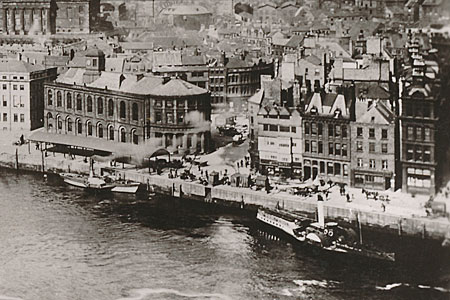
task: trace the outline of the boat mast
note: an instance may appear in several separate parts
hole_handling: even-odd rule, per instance
[[[325,227],[324,213],[323,200],[322,196],[319,193],[318,197],[317,206],[317,220],[320,227],[323,228]]]

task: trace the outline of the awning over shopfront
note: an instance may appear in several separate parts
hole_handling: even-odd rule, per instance
[[[62,145],[66,146],[93,150],[96,151],[106,152],[113,159],[121,157],[131,157],[140,160],[160,155],[170,155],[170,153],[164,148],[158,145],[158,141],[149,141],[141,145],[137,145],[129,143],[122,143],[111,141],[104,139],[83,136],[60,134],[50,133],[40,130],[35,130],[27,140],[34,142],[48,143],[56,145]]]

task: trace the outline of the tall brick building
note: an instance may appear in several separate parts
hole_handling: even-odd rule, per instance
[[[23,0],[19,1],[15,0],[2,0],[1,5],[2,12],[0,15],[2,22],[2,30],[3,34],[12,35],[48,35],[58,33],[87,33],[91,32],[94,21],[99,11],[99,4],[100,0]]]

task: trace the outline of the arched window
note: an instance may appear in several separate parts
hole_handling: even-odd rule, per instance
[[[133,103],[132,106],[132,118],[134,121],[138,121],[139,115],[138,109],[138,105],[137,103]]]
[[[99,123],[97,126],[97,135],[99,138],[103,138],[103,128],[102,124]]]
[[[108,139],[110,140],[114,140],[114,128],[111,124],[108,128]]]
[[[104,98],[101,97],[97,98],[97,114],[103,114],[103,99]]]
[[[108,102],[108,116],[113,116],[114,114],[114,103],[112,99],[109,99]]]
[[[86,132],[88,136],[92,136],[93,130],[91,121],[87,121],[86,124],[86,130],[87,128]]]
[[[69,93],[67,93],[66,101],[66,105],[67,109],[72,109],[72,95],[69,91]]]
[[[120,142],[121,142],[125,143],[126,141],[126,132],[124,128],[122,127],[120,130]]]
[[[48,129],[52,129],[53,127],[53,117],[51,113],[49,112],[47,115],[47,127]]]
[[[72,132],[72,125],[73,127],[72,120],[69,118],[71,117],[67,117],[66,123],[67,121],[67,127],[66,127],[68,132]]]
[[[56,123],[57,129],[58,131],[62,130],[62,121],[60,116],[58,115],[56,118]]]
[[[83,110],[82,109],[82,98],[81,94],[77,94],[76,101],[76,109],[79,111]]]
[[[57,94],[57,107],[61,107],[62,105],[62,95],[61,91],[58,91]]]
[[[120,107],[119,112],[120,118],[125,118],[126,116],[126,110],[125,112],[126,106],[124,101],[121,101],[120,103]]]
[[[92,112],[93,110],[93,105],[92,98],[93,97],[89,96],[87,98],[87,112]]]
[[[138,144],[138,135],[136,133],[136,129],[133,129],[131,132],[131,136],[133,144]]]
[[[52,90],[48,90],[48,96],[47,101],[48,99],[48,105],[51,106],[53,105],[53,94]]]
[[[77,119],[76,122],[77,132],[78,134],[82,134],[82,123],[80,119]]]

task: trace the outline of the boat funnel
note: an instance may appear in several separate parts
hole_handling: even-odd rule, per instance
[[[323,207],[324,202],[321,196],[319,194],[317,205],[317,216],[318,220],[317,220],[320,227],[323,228],[325,227],[324,210],[324,205]]]

